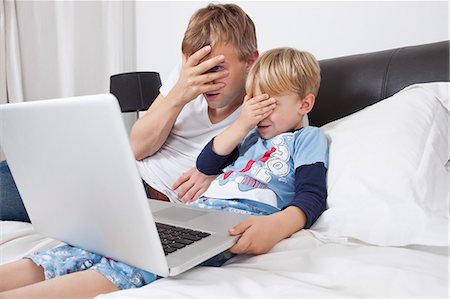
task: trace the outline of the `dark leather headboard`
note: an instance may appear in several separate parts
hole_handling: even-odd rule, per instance
[[[353,113],[394,94],[409,85],[416,83],[444,81],[449,81],[449,41],[406,47],[376,52],[329,59],[320,61],[322,81],[314,108],[308,115],[310,124],[316,126],[320,126]]]

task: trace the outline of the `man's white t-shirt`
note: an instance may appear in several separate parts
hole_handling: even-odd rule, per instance
[[[171,189],[171,185],[185,172],[194,166],[198,155],[203,148],[213,137],[217,135],[234,122],[238,117],[241,110],[241,106],[224,120],[216,124],[212,124],[208,115],[208,107],[207,102],[203,95],[201,95],[184,106],[178,117],[166,141],[158,151],[153,155],[141,161],[137,161],[138,168],[141,176],[150,186],[167,195],[173,201],[178,202],[176,193]],[[181,65],[179,65],[171,73],[164,84],[160,89],[160,93],[165,97],[176,83],[179,77]]]

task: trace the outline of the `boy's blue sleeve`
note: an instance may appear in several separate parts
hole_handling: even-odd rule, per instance
[[[232,163],[238,158],[239,154],[237,146],[229,155],[223,156],[219,155],[214,152],[212,148],[214,137],[203,149],[197,158],[196,165],[197,169],[204,174],[209,175],[216,175],[221,174],[224,168]]]
[[[309,165],[303,165],[297,168],[295,174],[295,196],[293,201],[287,206],[295,206],[301,209],[305,213],[307,220],[305,228],[310,228],[312,225],[326,209],[327,188],[326,185],[326,172],[327,170],[323,162],[319,162]]]

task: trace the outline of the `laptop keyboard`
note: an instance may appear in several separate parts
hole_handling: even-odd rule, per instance
[[[208,233],[190,229],[160,223],[156,223],[156,227],[162,244],[165,255],[172,253],[179,249],[183,248],[188,245],[189,245],[211,235]]]

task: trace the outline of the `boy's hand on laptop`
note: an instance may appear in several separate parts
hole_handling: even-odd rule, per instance
[[[208,188],[211,183],[217,176],[209,176],[202,173],[198,171],[196,167],[194,167],[182,174],[172,186],[172,190],[179,190],[178,194],[178,198],[184,203],[197,200]]]
[[[269,215],[270,216],[258,216],[252,217],[240,223],[229,230],[230,235],[241,235],[236,244],[229,249],[230,252],[238,254],[244,254],[244,253],[257,255],[266,253],[272,249],[275,244],[284,239],[284,235],[280,234],[278,221]]]
[[[271,97],[267,94],[261,94],[251,98],[246,95],[244,99],[240,116],[237,121],[240,125],[244,131],[249,131],[253,129],[259,122],[267,117],[276,107],[276,99]]]
[[[229,76],[229,70],[225,70],[209,71],[223,62],[225,58],[223,55],[219,55],[206,59],[206,58],[211,52],[211,46],[205,46],[190,56],[188,58],[184,55],[179,79],[171,91],[176,93],[176,98],[178,98],[185,104],[194,99],[201,94],[209,92],[217,91],[224,87],[225,83],[214,83],[214,81]]]
[[[291,206],[279,212],[266,216],[257,216],[249,218],[229,230],[229,235],[241,235],[241,236],[235,245],[229,249],[230,252],[238,254],[243,254],[245,253],[258,255],[266,253],[272,249],[277,243],[303,228],[306,223],[306,216],[298,207]]]

